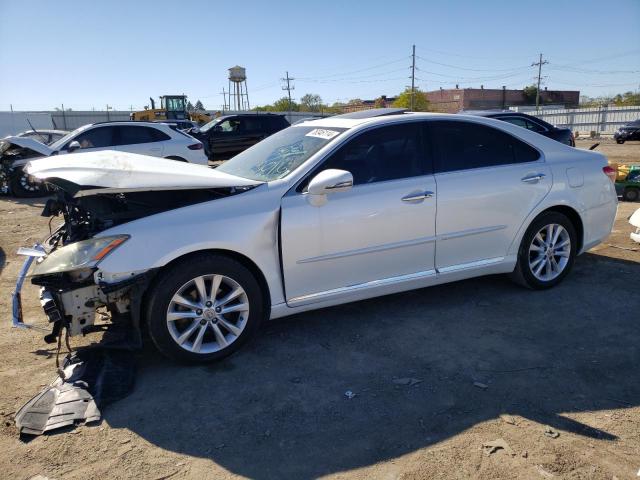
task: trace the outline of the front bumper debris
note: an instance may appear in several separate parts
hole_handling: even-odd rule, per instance
[[[22,287],[27,274],[34,260],[39,257],[44,256],[46,253],[43,246],[37,243],[33,248],[20,248],[17,253],[20,255],[25,255],[27,256],[19,272],[14,291],[12,293],[12,326],[16,328],[30,328],[42,330],[48,330],[45,328],[30,324],[25,323],[23,318],[21,296]]]
[[[93,423],[101,420],[101,408],[128,395],[133,386],[135,377],[135,364],[134,353],[129,350],[121,350],[98,347],[88,347],[68,355],[61,366],[62,374],[41,392],[24,405],[15,415],[15,423],[21,435],[39,435],[52,430],[84,423]]]

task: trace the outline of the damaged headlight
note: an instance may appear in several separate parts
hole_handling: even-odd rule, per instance
[[[104,237],[94,238],[74,243],[55,250],[45,257],[44,260],[36,264],[33,271],[33,276],[68,272],[82,270],[90,269],[94,267],[103,259],[115,249],[126,241],[130,237],[127,235],[117,235]]]

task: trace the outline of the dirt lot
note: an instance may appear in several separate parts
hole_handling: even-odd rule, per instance
[[[576,146],[579,148],[587,149],[596,143],[601,143],[595,150],[606,155],[611,163],[628,164],[640,164],[640,141],[625,142],[622,146],[617,144],[612,137],[607,137],[598,139],[580,138],[576,139]]]
[[[542,292],[527,291],[498,276],[471,280],[304,314],[265,325],[261,335],[240,353],[218,365],[192,368],[170,364],[148,346],[139,356],[137,384],[131,395],[105,409],[102,424],[35,438],[29,442],[19,440],[12,420],[14,412],[54,376],[53,349],[43,343],[37,332],[11,330],[9,295],[20,264],[13,252],[45,235],[48,220],[39,216],[42,200],[20,202],[4,199],[0,201],[0,314],[4,324],[0,330],[0,478],[27,479],[39,474],[55,479],[118,478],[160,479],[245,477],[267,479],[332,477],[337,478],[461,478],[506,479],[521,478],[634,479],[640,467],[640,331],[638,327],[640,247],[628,238],[631,227],[625,220],[639,204],[621,203],[614,232],[606,243],[579,258],[571,275],[558,288]],[[33,285],[25,290],[26,318],[44,322]],[[489,455],[483,445],[500,439],[508,446]]]

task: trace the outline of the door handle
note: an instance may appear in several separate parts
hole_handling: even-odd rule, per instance
[[[413,194],[410,194],[404,197],[402,197],[402,201],[407,202],[411,202],[418,201],[433,197],[434,193],[434,192],[429,191],[425,191],[425,192]]]
[[[521,179],[522,182],[529,183],[535,183],[541,180],[545,177],[545,174],[541,173],[537,173],[532,175],[526,176]]]

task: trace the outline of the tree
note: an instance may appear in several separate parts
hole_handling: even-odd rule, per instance
[[[303,111],[316,112],[321,110],[322,106],[322,98],[317,94],[308,93],[300,98],[300,107]]]
[[[194,107],[196,111],[204,111],[205,109],[205,108],[201,101],[199,100],[198,99]]]
[[[186,108],[188,112],[192,112],[194,111],[194,107],[192,103],[189,101],[188,100],[186,107]]]
[[[281,112],[285,112],[290,110],[293,111],[299,111],[299,105],[295,101],[291,100],[291,107],[289,104],[289,97],[282,97],[274,103],[271,107],[272,111]]]
[[[385,108],[386,106],[386,97],[381,96],[374,100],[374,107],[377,108]]]
[[[529,85],[531,86],[524,87],[523,90],[523,94],[528,104],[535,104],[537,95],[537,86],[535,85]]]
[[[414,111],[429,111],[429,107],[430,105],[426,94],[417,88],[414,88]],[[411,108],[411,94],[412,96],[411,88],[406,88],[402,93],[397,96],[395,102],[394,100],[393,106],[399,108]]]

